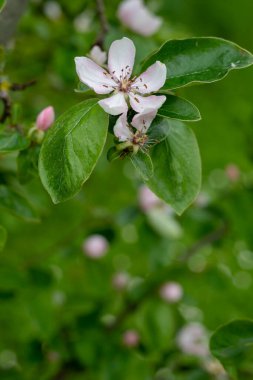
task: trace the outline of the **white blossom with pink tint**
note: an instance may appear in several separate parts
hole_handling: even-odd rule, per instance
[[[129,105],[138,113],[150,112],[154,112],[158,110],[166,100],[166,96],[162,95],[158,96],[154,95],[149,95],[163,87],[166,79],[166,66],[158,60],[143,73],[137,77],[131,78],[135,59],[135,54],[136,50],[132,41],[125,37],[120,40],[116,40],[111,44],[108,55],[108,71],[103,68],[87,57],[76,57],[75,60],[77,73],[81,82],[87,85],[98,94],[110,94],[110,97],[103,99],[98,102],[103,109],[108,113],[112,115],[119,115],[127,112]]]
[[[107,253],[109,246],[107,239],[103,236],[101,235],[95,234],[90,236],[83,242],[83,246],[82,246],[84,254],[91,258],[96,259],[98,259],[102,257]]]
[[[55,119],[55,115],[54,108],[51,106],[49,106],[41,111],[38,115],[36,121],[36,125],[37,129],[44,131],[45,131],[49,128],[50,128],[53,123]]]
[[[140,338],[139,333],[135,330],[127,330],[123,335],[123,343],[126,347],[133,348],[137,346],[138,346],[139,342],[140,342]]]
[[[180,349],[185,353],[191,355],[200,357],[204,357],[208,356],[209,352],[208,345],[208,338],[207,333],[203,325],[196,323],[190,323],[183,327],[179,332],[177,339],[177,343]]]
[[[164,203],[146,186],[144,185],[140,187],[139,192],[139,204],[141,209],[145,212],[154,208],[161,206]]]
[[[165,301],[169,303],[173,303],[177,302],[181,300],[183,295],[183,290],[182,286],[178,283],[174,282],[166,282],[168,283],[163,284],[160,289],[159,292],[161,298]]]
[[[157,17],[151,12],[149,10],[144,4],[143,0],[124,0],[120,5],[118,9],[118,16],[121,22],[130,29],[139,34],[145,36],[150,36],[156,32],[160,27],[162,22],[161,18]]]
[[[101,49],[98,45],[94,45],[89,54],[89,57],[96,63],[101,66],[105,64],[107,57],[107,53]]]
[[[134,144],[139,145],[144,145],[148,140],[146,134],[150,126],[156,115],[157,111],[155,110],[149,111],[148,109],[147,113],[136,114],[133,118],[130,126],[127,120],[127,114],[125,113],[118,118],[116,123],[114,127],[114,133],[120,142],[128,141]]]

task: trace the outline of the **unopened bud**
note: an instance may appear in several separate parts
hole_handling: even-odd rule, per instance
[[[49,128],[50,128],[53,123],[55,119],[54,107],[50,106],[41,111],[38,115],[36,121],[36,125],[37,129],[44,131],[45,131]]]

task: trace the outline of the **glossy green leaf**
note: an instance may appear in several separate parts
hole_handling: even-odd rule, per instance
[[[20,194],[3,185],[0,185],[0,207],[5,209],[12,213],[14,215],[20,217],[25,220],[30,221],[39,221],[38,215],[28,201]]]
[[[175,40],[167,41],[159,50],[149,57],[144,63],[142,69],[145,69],[158,60],[166,64],[167,70],[167,79],[163,89],[173,89],[185,86],[191,83],[207,83],[216,81],[221,79],[227,75],[230,70],[247,67],[253,64],[253,55],[232,42],[220,38],[204,37],[202,38],[193,38],[182,40]]]
[[[251,357],[253,358],[253,321],[249,320],[235,320],[217,329],[211,338],[210,343],[210,348],[213,355],[217,358],[224,364],[229,364],[236,365],[236,362],[241,362],[244,355],[251,353]]]
[[[191,129],[180,122],[176,121],[170,121],[169,131],[167,137],[160,143],[155,146],[151,151],[151,159],[153,163],[154,171],[154,176],[146,183],[155,194],[173,207],[178,214],[181,214],[195,199],[200,189],[201,181],[201,162],[198,145],[194,134]]]
[[[130,156],[131,161],[134,166],[140,175],[143,179],[144,180],[149,180],[153,175],[153,166],[152,161],[150,157],[147,153],[145,153],[140,150],[139,149],[138,153]]]
[[[166,101],[158,111],[157,115],[160,116],[183,121],[197,121],[201,119],[201,116],[196,106],[190,102],[182,98],[176,96],[170,95],[165,96],[167,97]]]
[[[0,153],[8,153],[10,152],[22,150],[27,148],[29,144],[29,140],[28,139],[17,132],[0,132]]]
[[[6,232],[5,228],[0,225],[0,251],[2,251],[5,245],[7,238],[7,230]]]
[[[49,193],[54,203],[62,202],[74,196],[81,188],[83,184],[89,177],[95,166],[104,146],[106,140],[108,123],[108,116],[97,103],[97,99],[91,99],[76,105],[63,114],[49,131],[42,146],[39,161],[39,171],[42,182],[44,186]]]

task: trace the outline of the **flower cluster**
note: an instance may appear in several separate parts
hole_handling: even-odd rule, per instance
[[[95,61],[101,61],[101,52],[97,49],[93,49],[90,55],[93,59],[85,57],[76,57],[75,60],[77,73],[81,81],[92,89],[99,95],[110,95],[99,101],[99,105],[110,115],[119,116],[114,128],[114,134],[120,142],[128,142],[129,144],[138,148],[144,146],[147,141],[147,131],[156,116],[158,110],[166,100],[166,96],[153,94],[163,87],[166,79],[166,66],[158,60],[140,75],[132,77],[136,49],[132,41],[125,37],[120,40],[116,40],[111,44],[108,55],[108,67],[98,65]],[[128,121],[128,114],[130,108],[136,113],[129,125]]]

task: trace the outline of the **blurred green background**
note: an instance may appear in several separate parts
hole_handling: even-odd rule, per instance
[[[4,380],[131,380],[186,380],[229,379],[210,355],[197,355],[184,352],[178,341],[178,334],[184,326],[193,323],[203,326],[207,336],[220,325],[238,317],[253,318],[252,292],[253,288],[253,169],[253,70],[233,71],[223,81],[203,86],[189,87],[177,92],[198,106],[202,115],[202,121],[191,125],[198,138],[203,164],[203,188],[199,198],[180,218],[169,210],[157,214],[142,211],[138,196],[141,182],[128,161],[107,163],[105,150],[94,173],[76,198],[55,207],[37,177],[22,189],[38,212],[41,222],[29,223],[13,216],[1,209],[0,222],[8,231],[8,241],[0,256],[0,378]],[[99,26],[94,1],[80,0],[43,1],[33,0],[21,20],[13,44],[7,50],[5,72],[11,81],[21,83],[36,78],[37,85],[13,95],[13,99],[22,106],[23,123],[34,122],[38,111],[49,105],[53,105],[58,116],[69,107],[83,99],[83,95],[74,92],[77,82],[73,58],[88,53],[95,40]],[[168,39],[195,36],[217,36],[231,40],[253,52],[252,25],[253,2],[249,0],[212,1],[192,0],[154,0],[147,3],[151,9],[163,19],[162,28],[151,38],[145,38],[132,33],[121,26],[115,14],[120,1],[105,0],[106,12],[111,26],[106,41],[107,48],[113,39],[126,35],[133,39],[138,50],[138,62]],[[105,256],[97,260],[88,257],[82,250],[82,242],[91,234],[101,234],[109,241],[109,249]],[[176,303],[165,299],[159,293],[161,284],[174,281],[181,285],[184,294]],[[2,156],[0,160],[0,168],[3,173],[14,173],[16,163],[14,156]],[[132,330],[138,335],[138,343],[130,348],[124,340],[125,332]],[[241,379],[253,379],[252,368],[247,364]],[[120,287],[115,280],[115,275],[121,273],[126,280]]]

